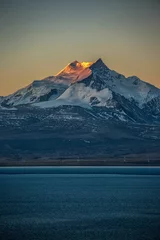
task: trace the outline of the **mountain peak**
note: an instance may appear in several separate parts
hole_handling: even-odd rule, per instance
[[[98,63],[96,62],[100,63],[103,63],[102,59],[100,58],[95,62]]]
[[[100,57],[97,61],[92,64],[90,68],[92,69],[95,68],[105,68],[103,67],[108,68],[102,60]]]
[[[91,75],[91,69],[89,67],[94,63],[90,62],[80,62],[76,60],[70,63],[56,75],[56,79],[61,79],[59,80],[64,81],[69,84],[74,82],[83,80],[84,79]]]
[[[55,76],[57,77],[61,77],[65,75],[65,77],[67,73],[68,77],[71,77],[71,74],[75,74],[74,75],[77,73],[87,71],[90,75],[91,69],[90,71],[90,66],[91,66],[95,63],[91,62],[80,62],[76,60],[70,63]]]

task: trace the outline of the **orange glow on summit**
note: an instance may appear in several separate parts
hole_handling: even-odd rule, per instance
[[[91,75],[92,72],[89,67],[94,63],[92,62],[81,62],[75,61],[71,63],[70,63],[63,69],[57,74],[56,73],[56,77],[61,78],[61,79],[66,78],[64,79],[68,78],[72,81],[71,82],[81,81],[82,79],[86,78]]]

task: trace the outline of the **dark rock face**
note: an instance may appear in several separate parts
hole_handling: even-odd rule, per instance
[[[56,89],[50,89],[52,90],[48,93],[42,96],[41,95],[39,99],[41,103],[43,101],[48,101],[49,100],[51,96],[56,95],[58,94],[58,90]]]
[[[95,63],[91,65],[90,69],[93,70],[97,68],[97,69],[101,69],[104,68],[109,70],[109,69],[104,63],[100,57]]]

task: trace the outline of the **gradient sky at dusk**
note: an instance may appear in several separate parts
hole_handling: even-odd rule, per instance
[[[0,0],[0,95],[6,95],[30,83],[35,79],[41,79],[50,75],[54,75],[66,65],[74,60],[83,61],[94,61],[101,57],[108,67],[117,71],[127,76],[136,75],[142,79],[160,87],[160,0],[78,0],[42,0]]]

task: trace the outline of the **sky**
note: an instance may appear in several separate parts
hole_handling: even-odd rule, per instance
[[[100,57],[109,68],[114,70],[127,76],[131,76],[135,75],[144,80],[160,87],[160,0],[60,0],[0,0],[0,95],[7,95],[29,84],[34,80],[41,79],[57,73],[69,63],[75,60],[82,61],[95,61]]]

